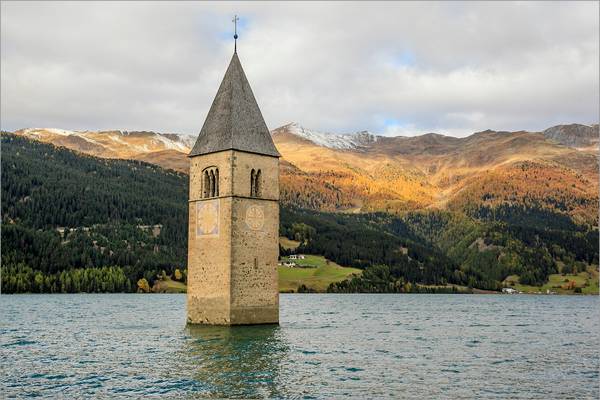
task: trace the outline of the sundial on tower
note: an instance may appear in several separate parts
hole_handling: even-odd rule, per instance
[[[197,215],[196,232],[197,236],[218,236],[219,232],[219,204],[218,200],[213,200],[200,203],[196,203]]]
[[[245,220],[248,227],[253,230],[259,230],[263,227],[264,223],[264,212],[262,207],[255,205],[251,205],[247,208],[246,213]]]

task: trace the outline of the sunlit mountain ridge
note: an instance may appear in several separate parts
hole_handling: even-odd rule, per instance
[[[466,211],[505,204],[518,204],[530,207],[548,208],[569,215],[579,222],[594,224],[598,210],[598,125],[575,124],[554,126],[541,132],[509,132],[489,130],[475,133],[463,139],[433,133],[412,137],[386,137],[364,131],[348,134],[323,133],[305,128],[295,122],[272,130],[272,138],[282,155],[281,170],[281,198],[284,203],[317,210],[348,212],[384,211],[391,212],[436,208]],[[168,134],[145,131],[70,131],[58,129],[21,129],[16,134],[103,158],[135,159],[186,172],[188,168],[187,155],[196,138],[190,135]]]

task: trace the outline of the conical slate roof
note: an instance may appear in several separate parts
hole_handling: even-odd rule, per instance
[[[194,156],[232,149],[277,157],[281,157],[275,146],[236,53],[234,53],[197,140],[189,156]]]

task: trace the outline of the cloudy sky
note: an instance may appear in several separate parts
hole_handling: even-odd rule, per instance
[[[179,3],[1,2],[1,129],[10,131],[26,127],[53,127],[78,130],[121,129],[198,134],[233,51],[231,16],[240,15],[238,53],[270,129],[295,121],[311,129],[343,133],[364,130],[390,135],[413,135],[430,132],[461,136],[489,128],[499,130],[540,130],[559,123],[597,123],[599,119],[599,2],[447,3],[220,3]]]

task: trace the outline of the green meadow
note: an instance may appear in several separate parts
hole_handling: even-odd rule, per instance
[[[304,285],[308,288],[318,292],[325,292],[330,283],[337,282],[347,279],[353,274],[359,274],[362,272],[360,269],[344,267],[326,259],[322,256],[310,255],[306,255],[304,259],[294,260],[288,260],[297,263],[298,267],[291,267],[279,266],[279,288],[280,292],[296,292],[299,286]],[[284,262],[288,261],[287,257],[283,257],[281,261]]]
[[[598,271],[593,267],[588,267],[586,271],[580,272],[576,274],[551,274],[548,278],[548,282],[541,286],[532,286],[520,284],[518,275],[513,275],[509,276],[504,280],[504,284],[524,293],[536,293],[540,292],[545,294],[547,291],[554,292],[558,294],[599,294],[599,282]]]
[[[156,281],[152,291],[156,293],[186,293],[187,287],[185,283],[174,280],[167,276]]]

